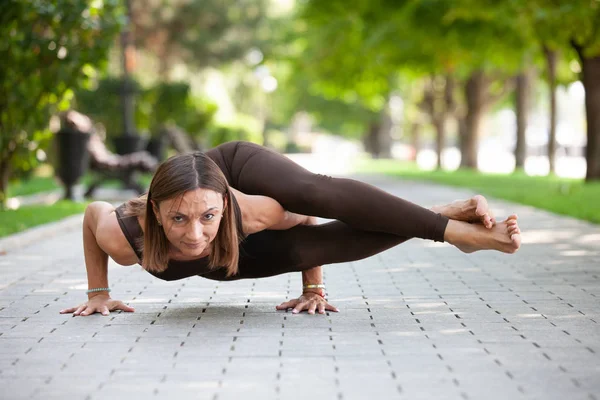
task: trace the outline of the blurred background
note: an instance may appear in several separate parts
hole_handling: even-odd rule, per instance
[[[312,170],[333,174],[373,173],[467,187],[480,192],[600,223],[600,3],[596,0],[551,1],[547,0],[343,0],[153,0],[31,1],[5,0],[0,5],[0,222],[0,237],[84,210],[83,193],[92,199],[97,187],[144,191],[158,162],[178,152],[204,150],[231,140],[247,140],[276,149]]]

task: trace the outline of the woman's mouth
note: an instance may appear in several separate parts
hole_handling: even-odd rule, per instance
[[[191,249],[196,249],[200,248],[203,244],[202,242],[194,243],[189,243],[183,242],[183,244],[186,248]]]

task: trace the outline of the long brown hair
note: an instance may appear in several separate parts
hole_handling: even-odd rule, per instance
[[[203,153],[197,152],[188,154],[178,155],[170,158],[159,166],[152,180],[148,193],[127,203],[125,211],[126,215],[145,215],[145,230],[144,230],[142,267],[148,271],[161,272],[167,268],[169,243],[164,231],[159,225],[153,211],[152,200],[158,207],[160,202],[182,196],[186,192],[200,188],[212,190],[222,195],[226,206],[223,211],[223,216],[216,237],[210,244],[209,268],[226,267],[228,276],[234,275],[238,272],[239,250],[238,246],[243,237],[238,230],[237,221],[237,206],[229,189],[228,183],[224,175],[217,165]]]

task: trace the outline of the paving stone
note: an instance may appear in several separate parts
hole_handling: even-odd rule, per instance
[[[2,399],[174,399],[303,399],[317,396],[328,399],[557,399],[600,399],[600,313],[597,300],[600,296],[600,227],[503,201],[489,200],[497,215],[519,214],[524,234],[523,248],[514,256],[485,252],[466,255],[448,245],[414,240],[366,260],[325,267],[324,272],[330,301],[343,311],[320,316],[277,311],[274,306],[297,295],[301,289],[301,274],[289,274],[266,279],[218,282],[193,278],[170,282],[159,281],[138,266],[125,268],[109,262],[109,275],[113,296],[137,308],[135,313],[114,312],[109,316],[72,317],[58,314],[58,310],[83,303],[87,286],[79,231],[58,232],[53,237],[0,257],[0,386]],[[375,179],[382,188],[414,202],[429,205],[468,196],[470,192],[413,182],[407,183]]]

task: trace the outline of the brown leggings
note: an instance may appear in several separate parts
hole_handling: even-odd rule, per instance
[[[210,150],[206,154],[220,167],[231,186],[247,194],[268,196],[278,201],[286,209],[295,213],[337,220],[316,226],[299,226],[283,231],[266,230],[248,236],[240,246],[239,274],[226,278],[225,268],[209,269],[207,258],[190,261],[170,260],[166,271],[151,274],[163,280],[175,280],[197,275],[216,280],[229,280],[266,277],[289,272],[306,270],[320,265],[360,260],[390,248],[414,237],[439,241],[443,239],[448,219],[438,214],[392,195],[372,186],[355,180],[334,178],[309,172],[282,155],[261,146],[245,142],[229,142]],[[123,216],[122,206],[117,208],[118,220],[129,242],[140,258],[141,252],[135,245],[136,239],[143,235],[136,218]]]
[[[349,179],[334,178],[309,172],[284,156],[261,146],[245,142],[229,142],[210,150],[206,153],[222,170],[231,186],[247,194],[268,196],[276,200],[286,209],[295,213],[332,219],[337,221],[315,226],[299,226],[283,231],[264,231],[248,236],[241,246],[240,253],[239,274],[231,278],[225,278],[224,268],[211,271],[206,270],[206,261],[170,262],[168,269],[156,277],[171,280],[196,275],[219,280],[266,277],[288,272],[306,270],[319,265],[352,261],[368,257],[399,244],[413,237],[442,241],[448,219],[440,215],[364,183]]]

